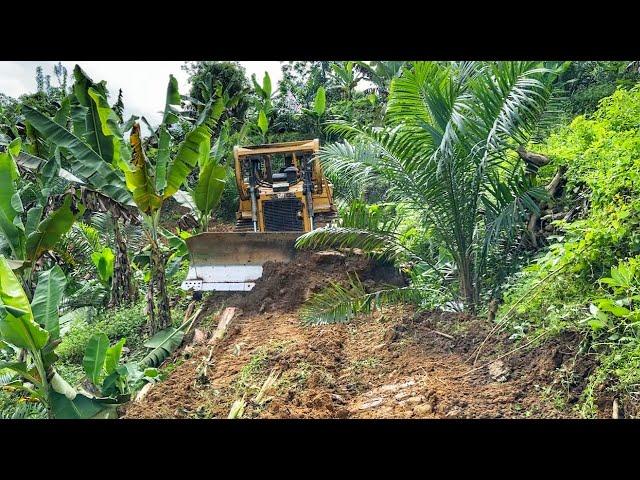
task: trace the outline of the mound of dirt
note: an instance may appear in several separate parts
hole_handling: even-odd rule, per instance
[[[283,312],[293,312],[314,293],[333,283],[347,282],[349,273],[355,273],[366,288],[372,288],[380,284],[404,285],[405,280],[393,265],[381,264],[361,255],[346,255],[340,252],[330,251],[321,252],[298,252],[291,263],[267,262],[263,265],[263,277],[256,282],[254,289],[247,293],[237,294],[230,298],[228,304],[239,307],[246,313]]]

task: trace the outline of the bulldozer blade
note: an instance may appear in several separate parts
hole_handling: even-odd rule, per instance
[[[182,285],[183,290],[206,291],[249,291],[254,287],[255,281],[262,276],[263,264],[268,261],[288,262],[295,256],[295,240],[303,233],[293,232],[243,233],[229,232],[221,233],[205,232],[186,239],[187,246],[190,254],[190,264],[187,276]]]

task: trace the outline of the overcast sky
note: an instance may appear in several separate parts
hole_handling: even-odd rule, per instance
[[[119,88],[123,90],[126,117],[132,114],[139,116],[143,115],[154,125],[160,121],[165,102],[166,89],[170,74],[174,75],[178,81],[180,94],[188,94],[187,73],[180,67],[185,63],[180,61],[62,61],[69,73],[69,84],[73,81],[71,77],[74,65],[78,64],[96,82],[106,80],[112,103],[116,99]],[[43,68],[43,73],[52,77],[52,85],[57,86],[53,68],[57,62],[51,61],[0,61],[0,92],[15,98],[25,93],[36,92],[35,69],[40,64]],[[245,67],[248,79],[254,72],[260,82],[265,72],[268,71],[271,78],[274,92],[281,77],[281,62],[248,61],[239,63]]]

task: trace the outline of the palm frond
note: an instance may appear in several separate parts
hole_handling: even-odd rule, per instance
[[[61,310],[68,311],[88,306],[94,306],[96,307],[104,305],[105,300],[109,294],[109,290],[100,282],[94,279],[83,281],[79,288],[71,292],[65,291],[60,304]]]
[[[295,246],[301,249],[331,248],[340,249],[358,249],[375,258],[388,260],[398,265],[405,261],[412,261],[425,262],[422,258],[400,243],[393,231],[378,231],[374,232],[364,229],[337,227],[326,227],[307,232],[297,239]]]
[[[484,75],[480,75],[471,82],[470,87],[482,107],[476,111],[479,122],[486,130],[484,143],[481,147],[485,158],[501,152],[515,144],[526,144],[535,128],[535,122],[542,115],[551,96],[550,85],[552,70],[540,66],[539,62],[501,62],[491,64]]]
[[[379,163],[374,151],[365,144],[361,144],[352,145],[347,141],[340,143],[335,143],[327,145],[321,148],[319,157],[326,175],[331,179],[348,179],[350,184],[362,186],[375,181],[379,175],[376,170]]]
[[[90,226],[81,222],[75,222],[72,227],[61,239],[59,243],[54,246],[53,251],[58,254],[65,263],[77,269],[81,265],[91,265],[90,259],[91,254],[97,250],[101,249],[99,233]],[[80,276],[85,272],[78,271]]]
[[[90,224],[92,227],[99,231],[102,236],[107,238],[111,236],[113,231],[113,216],[108,212],[96,212],[91,215]]]
[[[0,372],[0,388],[9,384],[13,382],[16,377],[13,373],[7,371],[5,372]]]
[[[395,213],[395,204],[383,204],[369,205],[360,200],[354,200],[340,210],[340,226],[344,228],[354,228],[364,230],[371,232],[395,232],[403,219]]]
[[[395,287],[391,286],[367,293],[359,278],[354,274],[349,277],[348,285],[344,286],[337,283],[333,283],[322,291],[312,296],[303,306],[300,311],[300,320],[307,325],[314,325],[334,323],[343,323],[348,321],[355,315],[359,313],[369,314],[375,309],[390,303],[418,303],[424,294],[421,289],[413,287]]]

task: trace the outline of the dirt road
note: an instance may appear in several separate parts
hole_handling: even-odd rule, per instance
[[[124,418],[227,418],[233,402],[244,399],[243,418],[551,418],[574,416],[569,405],[558,400],[559,371],[573,366],[576,339],[564,337],[535,348],[519,351],[474,372],[471,355],[489,331],[490,325],[484,320],[453,313],[426,312],[416,315],[413,306],[395,305],[345,324],[308,327],[300,324],[297,310],[305,298],[331,281],[346,280],[346,272],[357,271],[365,284],[402,282],[387,268],[381,268],[363,258],[333,255],[309,254],[290,266],[275,264],[265,266],[265,275],[252,292],[228,297],[218,294],[205,299],[209,313],[198,328],[202,333],[197,339],[206,344],[189,345],[174,357],[168,378],[152,388],[142,402],[129,404]],[[236,306],[238,310],[223,340],[212,347],[205,343],[215,328],[219,312],[226,306]],[[475,366],[486,364],[518,345],[503,335],[491,338]],[[205,361],[211,352],[211,362]]]

